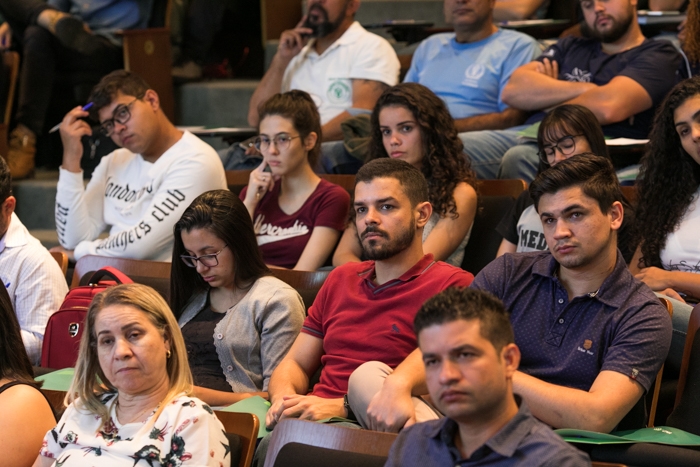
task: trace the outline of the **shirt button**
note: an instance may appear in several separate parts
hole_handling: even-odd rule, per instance
[[[232,371],[233,370],[233,366],[229,365],[227,368],[228,371]]]
[[[559,321],[560,324],[563,324],[564,322],[564,320],[560,318]]]
[[[220,332],[218,335],[217,333],[217,339],[221,340],[222,338],[223,340],[223,336]]]
[[[561,304],[565,301],[564,300],[560,298],[558,301],[559,304]]]

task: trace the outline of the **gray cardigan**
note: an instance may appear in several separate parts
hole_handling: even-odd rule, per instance
[[[273,371],[287,353],[302,327],[305,316],[305,309],[301,297],[291,286],[273,276],[263,276],[255,282],[244,297],[235,305],[227,310],[225,315],[216,326],[213,337],[220,363],[227,380],[234,392],[252,392],[267,391],[270,377]],[[179,324],[181,328],[207,306],[208,298],[208,290],[194,295],[185,307],[179,320]]]

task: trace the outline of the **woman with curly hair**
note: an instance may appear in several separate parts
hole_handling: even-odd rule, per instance
[[[540,159],[537,174],[575,155],[589,153],[610,158],[602,129],[595,115],[588,109],[580,105],[566,104],[555,108],[546,115],[539,126],[537,140]],[[535,210],[534,203],[529,193],[526,189],[519,197],[513,207],[504,217],[495,230],[504,237],[496,255],[547,250],[541,219]],[[623,199],[624,215],[623,225],[618,234],[618,245],[626,262],[630,261],[634,252],[634,244],[631,240],[632,209],[627,201]]]
[[[677,84],[665,99],[656,115],[647,150],[642,160],[638,183],[638,202],[635,227],[635,238],[639,245],[630,266],[635,276],[655,291],[681,301],[697,301],[700,295],[700,189],[700,77],[695,77]],[[670,354],[681,354],[691,306],[674,306],[674,337]]]
[[[380,96],[371,116],[371,132],[368,160],[384,157],[401,159],[420,169],[428,182],[430,202],[433,206],[433,215],[423,231],[423,245],[425,253],[432,253],[435,258],[460,267],[476,211],[477,197],[475,189],[475,176],[469,160],[465,155],[452,118],[443,101],[427,88],[417,83],[403,83],[388,89]],[[333,265],[337,266],[352,261],[361,261],[362,251],[354,223],[350,223],[344,232],[333,258]]]

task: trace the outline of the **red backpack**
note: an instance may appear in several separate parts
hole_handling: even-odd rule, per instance
[[[129,277],[113,267],[105,267],[95,272],[90,279],[88,285],[74,288],[68,292],[59,310],[50,317],[45,330],[42,349],[41,366],[46,368],[61,369],[75,366],[78,354],[80,340],[83,332],[83,324],[90,304],[94,296],[113,285],[131,283],[133,282]]]

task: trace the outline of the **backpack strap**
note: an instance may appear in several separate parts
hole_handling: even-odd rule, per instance
[[[88,283],[91,284],[98,284],[103,278],[107,278],[114,281],[118,284],[128,284],[133,282],[128,276],[117,269],[110,266],[106,266],[95,272],[91,277]]]

